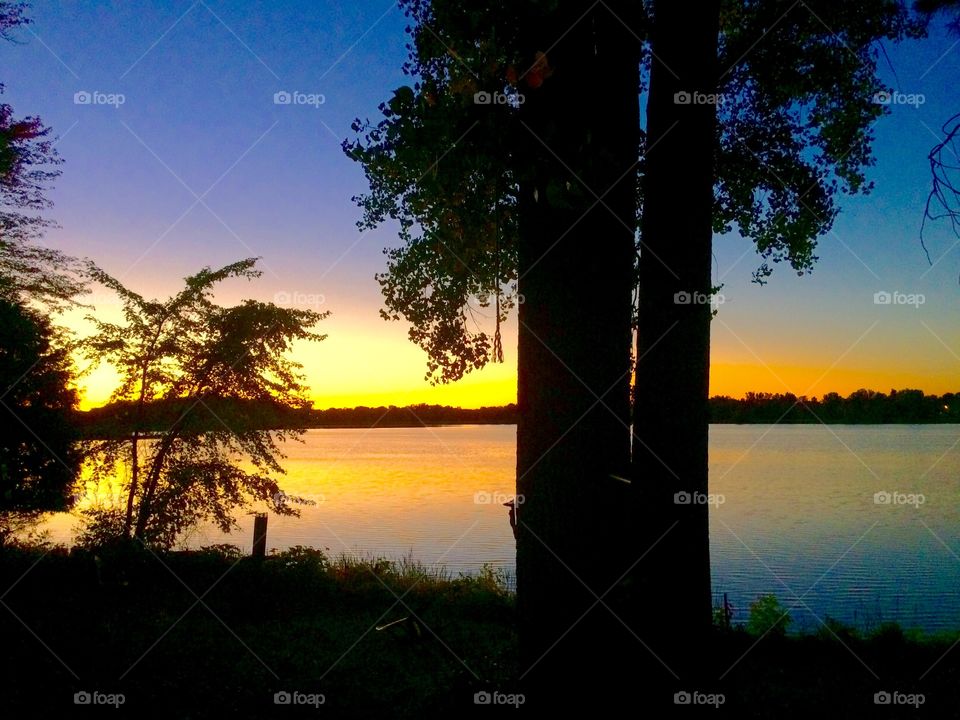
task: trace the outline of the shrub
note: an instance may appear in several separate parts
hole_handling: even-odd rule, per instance
[[[750,606],[747,628],[748,633],[757,636],[762,636],[768,633],[779,636],[785,635],[788,627],[792,620],[787,609],[782,606],[774,594],[760,595]]]

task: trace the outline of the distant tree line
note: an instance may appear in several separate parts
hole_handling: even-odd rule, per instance
[[[144,409],[140,427],[147,433],[161,433],[189,410],[190,423],[185,432],[194,434],[225,427],[235,430],[330,428],[413,427],[459,424],[516,424],[516,408],[514,404],[476,409],[424,404],[399,407],[392,406],[319,409],[287,407],[278,403],[218,398],[198,404],[179,399],[149,402]],[[127,436],[137,405],[132,402],[114,402],[99,408],[77,412],[75,423],[85,438],[102,439]]]
[[[309,427],[370,427],[425,426],[459,424],[516,424],[516,404],[501,406],[474,408],[463,408],[437,405],[419,404],[402,407],[393,406],[367,407],[363,406],[345,409],[336,408],[321,410],[314,410],[309,413]]]
[[[919,423],[960,423],[960,395],[951,392],[943,395],[925,395],[920,389],[891,390],[889,394],[860,388],[845,398],[834,392],[825,394],[822,398],[797,396],[791,393],[781,394],[748,392],[741,400],[725,396],[715,396],[710,399],[711,423],[807,423],[850,424]]]
[[[717,395],[710,399],[710,420],[715,424],[816,423],[843,424],[938,423],[960,423],[960,394],[928,395],[917,389],[890,390],[889,394],[861,388],[846,397],[832,391],[819,398],[783,393],[748,392],[740,399]],[[463,424],[516,424],[517,405],[466,408],[427,404],[321,409],[287,407],[278,403],[224,399],[207,401],[191,409],[188,433],[200,433],[225,426],[235,430],[269,429],[411,427]],[[75,423],[85,438],[106,438],[126,435],[135,404],[119,402],[76,413]],[[150,402],[145,409],[141,427],[147,432],[162,432],[189,409],[185,400],[176,400]]]

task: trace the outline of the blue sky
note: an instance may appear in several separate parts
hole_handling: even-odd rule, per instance
[[[175,292],[179,279],[205,265],[223,264],[244,256],[262,256],[263,277],[255,285],[227,287],[224,299],[250,295],[270,299],[280,292],[333,312],[322,328],[331,337],[302,356],[319,405],[389,402],[499,403],[513,398],[515,330],[508,333],[506,365],[483,371],[460,387],[437,389],[423,383],[424,355],[408,343],[403,325],[385,323],[376,315],[382,301],[373,274],[383,268],[382,248],[396,242],[390,227],[361,235],[354,226],[359,212],[350,197],[366,190],[363,174],[339,149],[355,116],[378,118],[377,105],[405,80],[399,69],[406,55],[405,17],[392,3],[241,2],[176,0],[130,3],[115,1],[35,2],[31,29],[18,31],[19,44],[0,44],[4,98],[20,115],[37,114],[58,133],[64,173],[51,195],[60,229],[49,234],[49,243],[75,255],[89,257],[145,295]],[[893,68],[883,67],[884,78],[901,92],[924,94],[922,106],[898,105],[877,124],[875,191],[867,197],[845,198],[833,232],[820,240],[820,261],[812,275],[799,278],[782,266],[762,289],[749,281],[758,261],[747,242],[732,236],[715,240],[715,274],[726,300],[714,325],[714,391],[737,395],[747,390],[820,394],[827,391],[911,386],[939,392],[960,389],[954,381],[960,368],[960,325],[958,321],[960,250],[946,225],[932,226],[927,239],[935,265],[931,270],[919,243],[919,226],[929,183],[927,155],[944,121],[960,109],[953,83],[960,69],[960,47],[936,25],[931,39],[887,48]],[[924,294],[921,307],[874,305],[874,293],[881,290]],[[283,91],[324,96],[322,105],[274,105],[274,93]],[[74,103],[75,93],[84,92],[124,96],[123,105]],[[91,395],[102,394],[105,381],[91,381]]]

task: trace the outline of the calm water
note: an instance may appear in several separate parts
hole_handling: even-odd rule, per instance
[[[889,619],[930,630],[960,627],[960,426],[723,426],[711,426],[711,492],[723,495],[724,502],[710,510],[714,591],[726,592],[740,619],[757,594],[774,593],[791,606],[796,629],[815,630],[826,614],[864,628]],[[305,444],[288,444],[286,491],[316,500],[297,518],[269,517],[268,547],[285,548],[299,543],[341,552],[394,557],[409,555],[428,564],[440,563],[453,572],[475,572],[484,562],[513,571],[515,552],[503,501],[512,495],[515,469],[515,426],[459,426],[438,428],[308,431]],[[206,528],[184,539],[188,547],[228,541],[250,550],[253,519],[244,515],[239,532],[227,537]],[[69,543],[74,520],[65,515],[50,522],[53,539]],[[877,493],[892,493],[889,504],[874,502]]]

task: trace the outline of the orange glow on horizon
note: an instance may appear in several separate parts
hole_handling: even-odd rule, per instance
[[[456,383],[431,385],[425,380],[426,354],[408,340],[404,324],[387,323],[370,315],[342,313],[322,322],[317,330],[328,335],[321,343],[297,343],[292,354],[302,364],[309,395],[316,408],[432,404],[473,408],[516,403],[516,336],[515,321],[504,328],[505,361],[468,374]],[[949,357],[930,362],[904,357],[877,360],[878,354],[851,357],[831,368],[818,366],[816,356],[802,357],[786,349],[763,362],[730,362],[741,355],[717,346],[711,368],[710,394],[741,398],[748,392],[787,393],[820,397],[831,391],[845,396],[862,387],[887,393],[892,389],[917,388],[931,395],[958,391],[955,363]],[[81,408],[86,410],[106,404],[119,379],[113,368],[101,366],[80,377]],[[81,312],[67,314],[62,321],[80,337],[91,331]],[[119,321],[122,317],[116,305],[97,312],[104,320]],[[794,364],[805,359],[809,364]]]
[[[929,394],[941,394],[958,391],[955,375],[945,373],[941,376],[895,370],[883,371],[836,367],[827,373],[824,368],[782,365],[755,365],[714,362],[711,368],[710,394],[742,398],[747,392],[792,393],[798,396],[820,397],[829,392],[836,392],[845,397],[861,387],[886,393],[893,389],[918,388]],[[457,406],[467,408],[503,405],[516,402],[516,368],[505,363],[469,374],[457,383],[433,386],[423,380],[422,366],[413,365],[407,378],[391,385],[382,380],[367,390],[363,389],[364,376],[342,376],[343,383],[328,383],[323,378],[330,377],[330,372],[308,374],[307,380],[312,390],[310,396],[317,409],[426,404]],[[112,368],[103,367],[84,379],[81,406],[84,410],[104,405],[118,378]],[[346,357],[334,365],[342,372],[350,363],[350,358]]]
[[[956,372],[932,373],[928,371],[914,371],[898,368],[882,369],[840,366],[829,368],[783,364],[737,364],[714,361],[711,366],[710,394],[741,398],[748,392],[792,393],[797,396],[820,397],[833,391],[844,397],[861,388],[887,393],[892,389],[921,389],[927,394],[942,394],[960,391],[960,385],[956,379]]]

